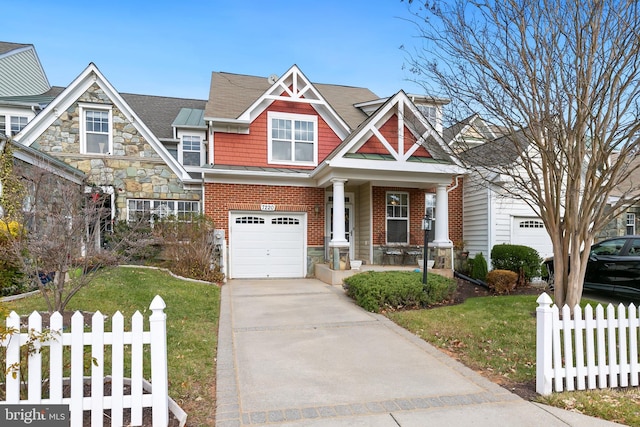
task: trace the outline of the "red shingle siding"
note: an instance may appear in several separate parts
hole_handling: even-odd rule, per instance
[[[216,228],[225,229],[228,235],[229,229],[228,224],[229,210],[260,211],[260,204],[276,204],[276,211],[297,212],[307,212],[307,246],[322,246],[324,242],[324,189],[303,187],[235,184],[205,183],[205,214],[213,220]],[[314,211],[318,205],[318,214]]]
[[[223,165],[269,167],[304,169],[313,169],[313,166],[306,167],[294,165],[280,165],[268,164],[268,152],[267,117],[268,111],[309,115],[318,116],[318,161],[322,162],[327,156],[332,151],[341,143],[340,139],[323,119],[316,112],[311,105],[296,102],[276,101],[250,124],[250,134],[237,134],[216,132],[214,136],[214,147],[215,163]]]

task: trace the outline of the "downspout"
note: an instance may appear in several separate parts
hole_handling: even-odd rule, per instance
[[[454,190],[459,187],[459,179],[464,177],[464,175],[457,175],[455,178],[455,185],[448,189],[447,192],[448,193]]]

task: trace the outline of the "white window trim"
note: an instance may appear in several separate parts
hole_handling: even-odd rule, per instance
[[[152,216],[155,215],[162,217],[173,216],[178,216],[180,212],[178,207],[180,202],[191,203],[195,203],[198,209],[194,211],[188,211],[198,215],[201,214],[201,209],[202,205],[200,201],[194,200],[163,199],[143,199],[131,198],[127,200],[126,204],[127,210],[127,221],[131,221],[131,210],[129,207],[129,202],[131,201],[150,202],[150,208],[149,213],[152,214],[150,221],[152,225],[154,221]],[[174,206],[171,212],[158,212],[158,207],[155,205],[166,203],[168,202],[173,202]]]
[[[24,127],[26,127],[29,121],[29,117],[27,116],[15,115],[7,116],[9,117],[9,121],[8,125],[5,117],[5,133],[6,133],[8,129],[8,135],[13,136],[14,136],[21,132]],[[22,122],[17,124],[22,128],[16,132],[13,131],[14,120],[17,120],[21,122],[23,121],[24,118],[24,126],[21,126]]]
[[[97,156],[108,156],[113,154],[113,121],[112,106],[103,104],[90,104],[80,103],[79,106],[80,148],[80,153]],[[106,153],[95,153],[87,151],[86,142],[86,111],[107,111],[108,113],[109,126],[108,137],[108,145]]]
[[[180,141],[178,145],[178,160],[183,166],[188,167],[200,167],[203,165],[204,159],[203,160],[204,148],[203,139],[202,135],[194,134],[182,134],[180,137]],[[199,138],[200,148],[199,152],[200,156],[200,160],[198,165],[186,165],[184,162],[184,138],[186,137],[195,138]],[[192,150],[188,152],[193,152]]]
[[[277,112],[268,112],[267,119],[267,123],[268,127],[267,132],[268,156],[268,164],[293,165],[317,166],[318,158],[318,123],[317,116]],[[297,120],[300,121],[311,122],[314,124],[313,157],[313,161],[306,162],[298,161],[294,161],[274,160],[272,157],[272,125],[273,119],[283,119],[293,121]],[[294,132],[293,126],[291,131]]]
[[[632,233],[627,233],[627,235],[635,235],[636,233],[636,228],[635,223],[636,217],[635,213],[627,213],[626,216],[626,222],[625,232],[626,234],[627,228],[632,227]]]
[[[385,243],[388,245],[398,245],[402,246],[410,243],[411,239],[410,232],[410,196],[408,192],[402,191],[387,191],[385,194]],[[389,194],[402,194],[406,195],[407,199],[407,210],[406,223],[407,231],[406,229],[407,238],[407,242],[388,242],[388,236],[389,231],[388,228],[388,221],[391,219],[406,219],[401,217],[389,217],[387,210],[387,201]]]

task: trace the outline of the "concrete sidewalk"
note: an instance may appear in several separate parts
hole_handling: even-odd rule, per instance
[[[302,426],[450,426],[604,426],[616,424],[526,401],[482,377],[382,316],[366,312],[354,304],[341,288],[310,279],[290,280],[232,280],[222,288],[217,367],[217,427],[253,425]]]

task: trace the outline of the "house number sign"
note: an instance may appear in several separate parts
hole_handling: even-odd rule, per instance
[[[261,211],[275,211],[276,207],[275,204],[261,204]]]

